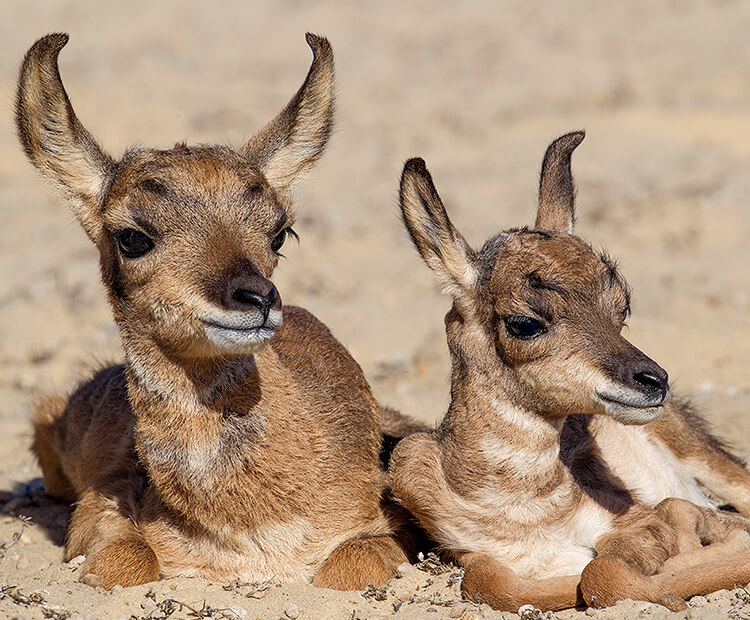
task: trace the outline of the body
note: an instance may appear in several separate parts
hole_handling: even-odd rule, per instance
[[[35,450],[51,494],[75,504],[66,542],[66,557],[87,556],[82,575],[91,584],[130,586],[168,576],[200,576],[210,579],[256,581],[310,581],[320,586],[351,590],[387,580],[406,557],[396,538],[393,520],[384,503],[385,477],[380,465],[381,412],[358,365],[323,325],[303,309],[285,307],[271,278],[286,240],[295,236],[291,188],[318,160],[329,140],[333,119],[334,54],[326,38],[307,34],[314,58],[303,85],[280,113],[237,150],[221,145],[176,145],[171,149],[132,148],[117,161],[102,150],[78,120],[60,78],[56,57],[69,38],[59,34],[41,38],[28,52],[20,72],[16,118],[22,145],[32,163],[58,187],[99,252],[100,271],[124,351],[125,365],[102,370],[68,397],[48,396],[33,413]]]
[[[742,530],[750,523],[742,517],[713,509],[723,502],[750,516],[750,472],[706,430],[705,424],[690,407],[672,400],[666,372],[620,334],[630,311],[630,291],[613,261],[573,234],[574,216],[570,154],[584,137],[581,131],[558,138],[547,150],[542,168],[536,227],[512,229],[491,237],[480,251],[472,250],[452,224],[421,159],[408,161],[401,180],[401,206],[404,222],[419,253],[454,300],[445,322],[452,367],[451,404],[437,431],[409,436],[396,447],[390,468],[394,493],[447,552],[465,566],[464,591],[471,597],[511,611],[528,602],[549,610],[593,601],[605,604],[626,597],[656,600],[682,582],[681,594],[704,592],[747,578],[746,561],[750,537]],[[723,553],[728,561],[718,564],[712,580],[698,583],[682,573],[671,582],[655,580],[658,572],[715,560]]]

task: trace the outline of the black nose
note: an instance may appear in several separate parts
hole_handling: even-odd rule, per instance
[[[271,286],[270,290],[264,295],[252,290],[241,288],[237,288],[232,295],[232,299],[241,306],[247,309],[256,308],[260,309],[266,319],[269,312],[276,302],[278,298],[278,293],[275,287]]]
[[[668,373],[655,364],[644,368],[636,369],[633,375],[633,379],[637,385],[646,392],[650,394],[660,393],[663,399],[666,395],[668,390]]]

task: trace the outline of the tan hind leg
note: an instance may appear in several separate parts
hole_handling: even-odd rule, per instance
[[[132,514],[125,505],[118,504],[113,495],[92,490],[84,492],[74,511],[69,528],[65,557],[66,561],[81,554],[88,557],[82,568],[81,579],[92,585],[102,585],[108,589],[117,584],[127,587],[159,580],[159,564],[155,553],[142,537],[132,519],[127,514]],[[123,504],[127,503],[127,494],[123,493],[119,499]],[[123,488],[131,486],[128,481],[123,481]]]
[[[379,536],[367,536],[347,541],[334,550],[315,575],[312,582],[314,586],[342,590],[361,590],[369,584],[380,586],[394,576],[397,568],[400,564],[407,561],[407,556],[401,545],[393,535],[383,535]]]
[[[464,596],[468,599],[478,603],[485,603],[498,610],[516,612],[523,604],[530,604],[544,611],[551,611],[570,608],[583,603],[579,588],[580,575],[574,575],[543,579],[519,579],[513,571],[486,554],[473,552],[463,554],[457,557],[459,563],[465,570],[462,587]]]

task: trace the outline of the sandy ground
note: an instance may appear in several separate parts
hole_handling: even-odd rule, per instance
[[[740,454],[750,455],[750,209],[746,205],[750,181],[750,5],[739,1],[604,3],[578,0],[561,3],[497,2],[255,3],[232,0],[221,3],[5,2],[0,28],[0,97],[6,110],[0,117],[0,495],[5,516],[0,519],[0,617],[65,617],[66,613],[112,617],[367,618],[394,614],[406,618],[502,617],[489,609],[458,603],[459,572],[407,569],[380,593],[336,593],[305,586],[267,587],[175,580],[107,594],[76,582],[77,567],[60,562],[67,510],[44,495],[28,446],[26,408],[36,390],[67,387],[93,364],[122,357],[98,277],[95,252],[68,212],[26,162],[16,142],[10,114],[18,63],[27,47],[41,34],[63,30],[72,35],[61,61],[64,79],[80,118],[105,147],[117,155],[134,142],[166,148],[178,140],[239,143],[279,110],[300,84],[310,60],[303,36],[306,29],[329,36],[336,52],[339,90],[338,131],[324,160],[298,192],[300,246],[291,245],[275,279],[285,301],[307,307],[332,328],[366,370],[379,399],[427,421],[440,419],[448,399],[448,362],[441,319],[449,305],[414,252],[396,216],[395,189],[402,162],[411,154],[425,157],[456,225],[477,245],[499,229],[533,222],[538,167],[547,142],[570,129],[585,128],[589,134],[573,158],[579,198],[579,233],[616,255],[635,292],[629,337],[670,372],[676,392],[693,395],[721,436],[731,440]],[[697,599],[682,617],[749,616],[748,594],[742,589]],[[593,615],[662,617],[665,608],[624,603]],[[33,522],[10,548],[22,524],[16,515],[28,515]]]

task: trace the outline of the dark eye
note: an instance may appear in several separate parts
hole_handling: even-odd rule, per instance
[[[119,249],[126,258],[137,258],[142,256],[152,249],[154,245],[152,239],[142,232],[134,229],[125,229],[117,234],[117,241]]]
[[[548,328],[540,321],[531,317],[521,316],[512,316],[505,319],[506,328],[510,335],[516,338],[525,340],[532,339],[546,332]]]
[[[299,239],[295,231],[290,227],[282,229],[272,241],[271,244],[271,248],[276,254],[283,245],[288,235],[290,235],[297,239]]]

